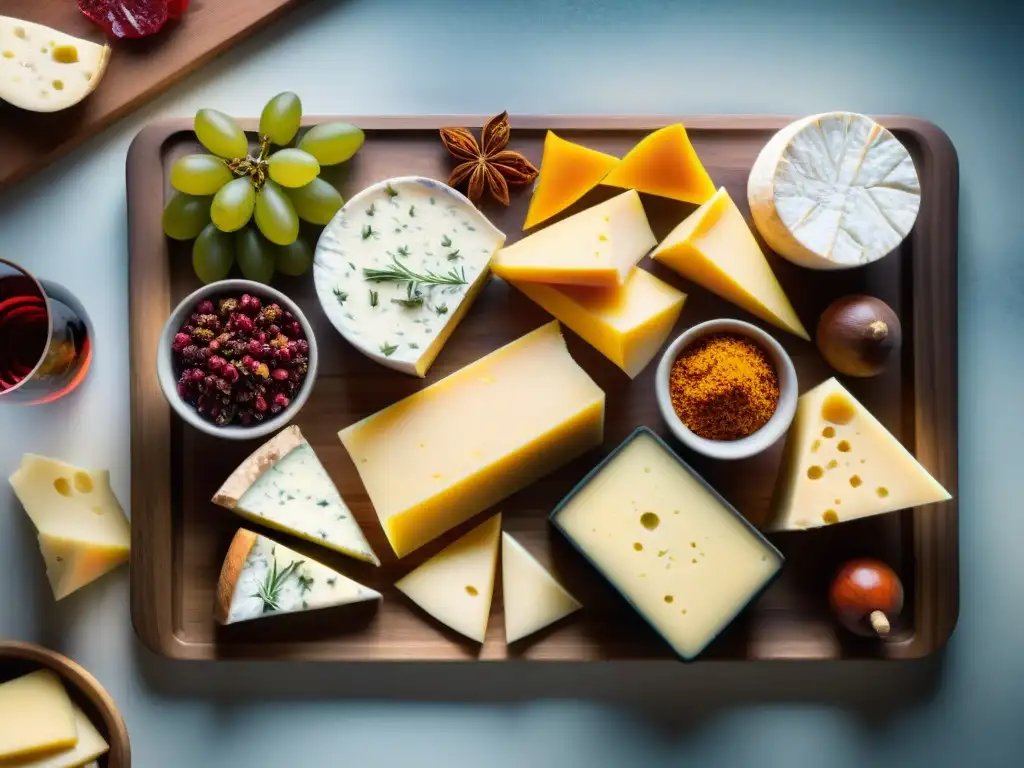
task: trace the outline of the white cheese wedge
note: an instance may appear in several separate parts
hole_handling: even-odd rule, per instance
[[[300,554],[266,537],[241,528],[235,535],[224,561],[217,587],[215,618],[220,624],[229,624],[276,615],[302,612],[382,599],[379,593],[306,556]]]
[[[946,500],[952,497],[892,434],[833,377],[799,397],[796,415],[789,431],[775,496],[773,521],[766,527],[771,531],[808,529]]]
[[[110,56],[110,48],[37,24],[6,16],[0,16],[0,99],[23,109],[36,112],[54,112],[68,108],[80,102],[95,89],[104,75]]]
[[[334,327],[358,350],[384,366],[422,378],[483,287],[491,260],[506,238],[461,193],[435,180],[421,177],[401,177],[371,186],[350,199],[323,231],[316,248],[313,273],[318,298]],[[392,279],[374,279],[374,275],[390,275]]]
[[[327,472],[297,426],[292,425],[283,430],[247,458],[231,475],[213,497],[214,503],[230,509],[248,520],[291,534],[366,562],[379,565],[379,561],[355,518],[343,500]]]
[[[6,765],[8,761],[25,760],[50,751],[72,748],[79,739],[72,703],[58,675],[44,668],[0,685],[0,764]]]
[[[756,227],[774,252],[801,266],[824,270],[854,267],[874,262],[894,250],[913,228],[920,207],[921,189],[915,165],[909,152],[892,133],[865,115],[847,112],[831,112],[803,118],[778,132],[761,151],[748,178],[748,201]]]
[[[500,513],[488,519],[396,582],[395,586],[426,612],[455,631],[481,644],[485,637],[493,594],[501,519]]]
[[[87,470],[56,460],[26,453],[19,468],[9,479],[10,483],[37,530],[42,553],[47,566],[47,573],[55,598],[60,600],[125,562],[129,558],[131,536],[129,523],[110,485],[108,470]]]
[[[582,605],[518,542],[506,533],[502,533],[502,576],[506,643],[511,644],[548,626],[580,609]]]
[[[73,701],[72,706],[79,740],[73,747],[25,761],[16,762],[17,768],[88,768],[97,766],[95,759],[109,752],[109,746],[107,742],[87,716]]]

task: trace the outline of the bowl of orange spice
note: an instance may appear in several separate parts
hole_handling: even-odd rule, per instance
[[[677,338],[666,350],[659,365],[656,378],[656,393],[660,411],[670,430],[684,445],[701,454],[718,459],[743,459],[764,451],[784,435],[795,415],[798,395],[796,371],[788,354],[774,338],[756,326],[738,320],[718,319],[694,326]]]

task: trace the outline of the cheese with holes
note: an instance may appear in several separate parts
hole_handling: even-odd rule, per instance
[[[634,189],[641,192],[693,203],[703,203],[715,193],[715,186],[693,147],[685,128],[682,124],[676,123],[653,132],[638,143],[612,170],[602,182],[606,185]]]
[[[799,397],[795,418],[789,430],[776,490],[773,519],[767,527],[773,531],[806,529],[948,500],[950,495],[897,439],[833,377]]]
[[[231,510],[249,520],[299,537],[374,565],[380,563],[354,516],[343,500],[327,472],[297,426],[292,425],[284,429],[247,458],[232,474],[213,497],[214,502]]]
[[[529,229],[566,209],[599,184],[619,161],[616,157],[561,138],[549,130],[546,135],[538,180],[532,196],[523,229]]]
[[[692,281],[764,320],[805,340],[810,338],[773,272],[743,216],[723,186],[714,196],[677,226],[656,248],[652,257]]]
[[[513,282],[514,286],[579,335],[632,378],[636,377],[648,364],[664,343],[679,317],[686,295],[642,269],[636,268],[621,287],[605,288],[522,282]]]
[[[229,624],[276,615],[316,610],[381,599],[379,593],[306,556],[300,554],[266,537],[241,528],[233,539],[224,561],[217,586],[215,617],[220,624]]]
[[[777,574],[784,562],[776,549],[700,479],[648,428],[640,428],[552,513],[552,521],[683,659],[695,658]]]
[[[603,437],[605,394],[570,356],[557,322],[551,322],[340,432],[340,437],[358,471],[394,552],[401,557],[598,445]]]
[[[79,738],[72,703],[58,675],[51,671],[43,669],[0,684],[0,763],[5,764],[13,759],[25,760],[47,752],[74,747]]]
[[[615,287],[624,283],[636,264],[656,243],[638,194],[631,190],[548,226],[498,251],[492,264],[492,271],[506,280]]]
[[[79,766],[83,768],[97,768],[97,763],[92,761],[108,752],[110,746],[79,706],[72,701],[72,705],[78,736],[77,742],[73,747],[44,755],[30,760],[16,762],[17,768],[75,768]],[[8,765],[1,761],[0,765]]]
[[[508,534],[502,533],[502,578],[506,642],[510,644],[526,637],[556,622],[580,609],[582,605],[517,541]]]
[[[777,253],[799,265],[814,269],[838,269],[858,266],[878,260],[896,248],[912,229],[920,208],[921,190],[918,176],[911,154],[891,132],[864,115],[848,112],[833,112],[802,118],[779,131],[761,151],[748,178],[748,198],[755,225],[769,246]]]
[[[0,99],[23,109],[36,112],[54,112],[68,108],[80,102],[96,88],[105,73],[111,50],[108,46],[90,42],[41,25],[5,16],[0,16]]]
[[[496,514],[454,542],[399,580],[395,586],[427,613],[455,631],[477,642],[484,642],[492,599],[498,553],[498,544],[502,515]]]
[[[47,568],[47,574],[55,597],[58,601],[127,561],[130,550],[130,527],[123,510],[112,490],[108,471],[83,469],[56,460],[26,453],[19,468],[8,480],[38,532],[40,546]]]

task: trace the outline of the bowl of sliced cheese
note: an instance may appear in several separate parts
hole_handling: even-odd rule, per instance
[[[129,737],[124,722],[111,697],[96,679],[77,663],[58,653],[30,643],[15,641],[0,641],[0,765],[32,768],[128,768],[131,764]]]

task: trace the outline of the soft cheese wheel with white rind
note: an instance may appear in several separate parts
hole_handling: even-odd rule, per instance
[[[847,112],[833,112],[806,117],[780,130],[764,147],[752,168],[748,182],[748,200],[756,229],[775,252],[798,265],[819,270],[841,269],[864,265],[880,259],[896,248],[913,228],[920,206],[920,183],[910,154],[892,133],[865,115]]]

